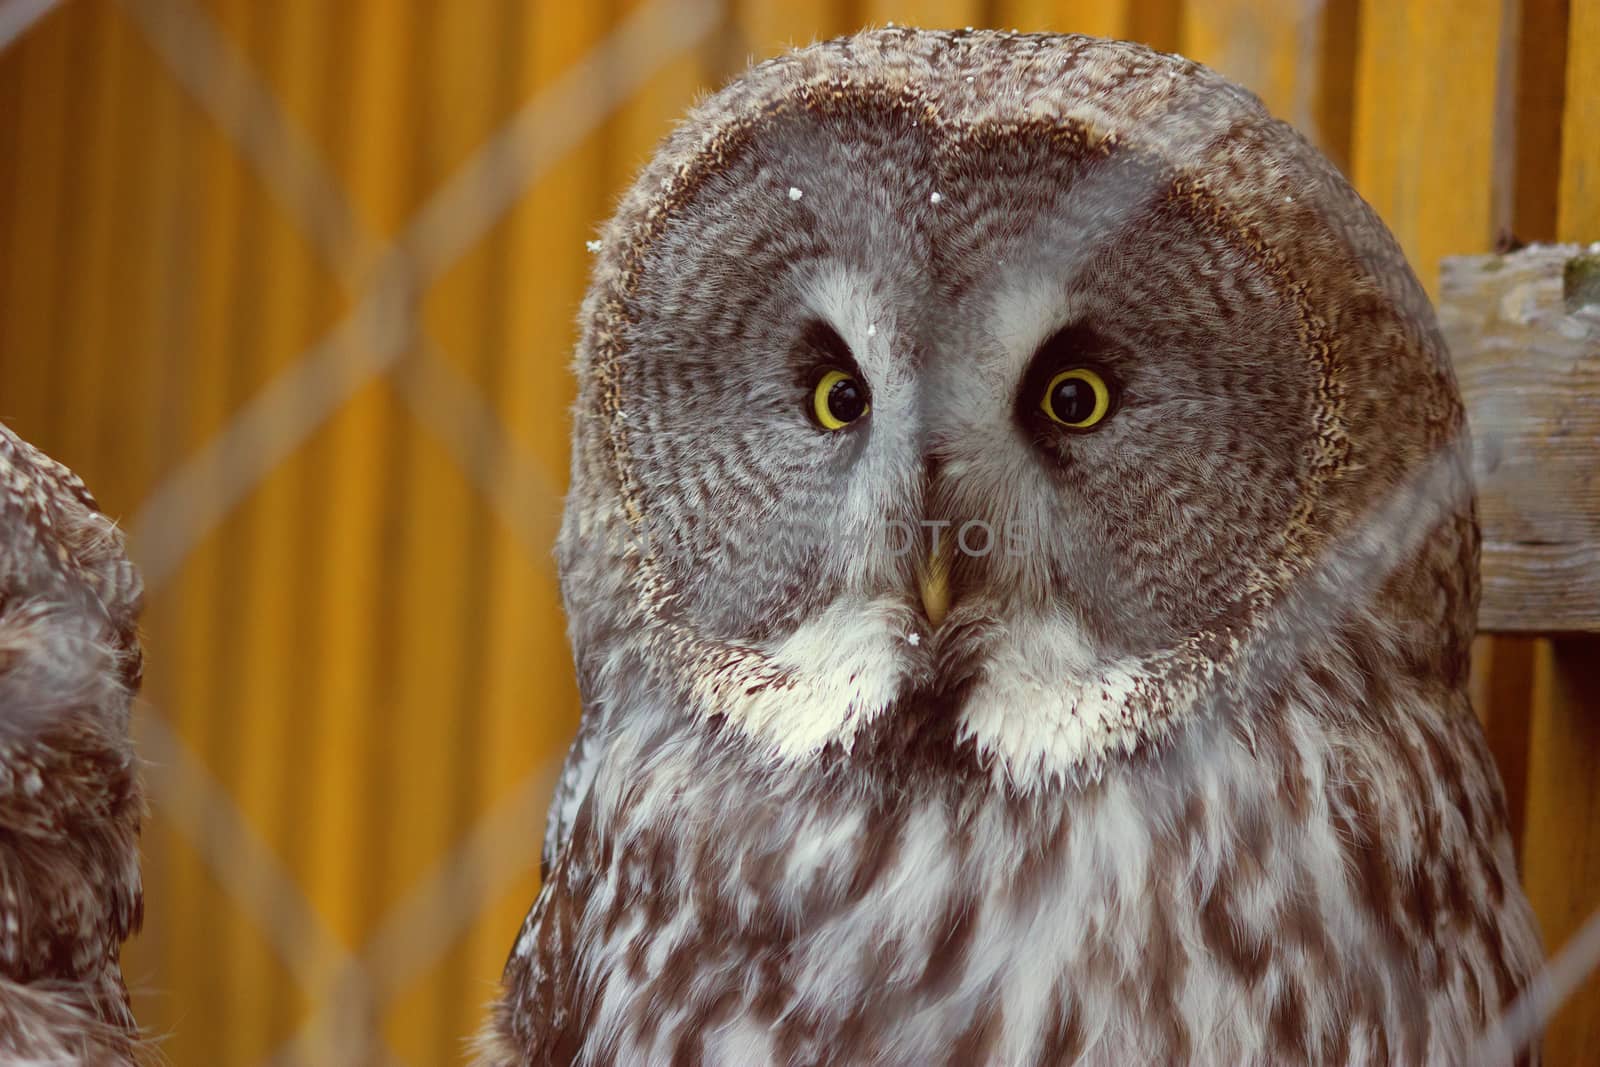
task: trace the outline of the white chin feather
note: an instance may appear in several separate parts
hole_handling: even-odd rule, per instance
[[[996,775],[1024,790],[1075,777],[1096,776],[1107,761],[1126,754],[1174,724],[1193,701],[1193,686],[1175,694],[1153,676],[1150,661],[1134,658],[1106,660],[1091,647],[1076,624],[1061,616],[1033,618],[1010,628],[1005,636],[987,649],[984,671],[966,697],[960,735],[993,761]]]
[[[996,770],[1016,786],[1029,787],[1096,770],[1110,757],[1130,751],[1153,728],[1152,716],[1142,709],[1140,699],[1151,683],[1136,661],[1107,665],[1092,674],[1048,677],[1035,670],[1007,672],[997,663],[992,663],[970,693],[963,713],[962,736],[973,741],[979,752],[994,758]]]
[[[771,665],[786,675],[787,682],[736,693],[718,703],[713,693],[705,693],[706,705],[724,713],[731,722],[780,759],[803,758],[836,741],[848,749],[860,729],[886,711],[901,690],[911,667],[906,608],[898,598],[882,597],[869,600],[845,596],[784,638],[762,649]]]

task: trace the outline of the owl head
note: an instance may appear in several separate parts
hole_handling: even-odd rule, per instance
[[[1312,648],[1334,672],[1430,671],[1460,683],[1474,613],[1476,536],[1460,449],[1462,412],[1430,309],[1391,237],[1330,164],[1249,94],[1187,59],[1087,37],[887,29],[815,46],[760,66],[702,104],[660,149],[604,232],[579,351],[573,482],[559,555],[585,698],[687,716],[777,761],[938,760],[968,766],[1023,790],[1098,771],[1242,702],[1268,700]]]

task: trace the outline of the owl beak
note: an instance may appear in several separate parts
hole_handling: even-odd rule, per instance
[[[950,601],[948,541],[942,538],[920,569],[918,577],[921,600],[926,616],[932,627],[937,628],[942,622],[948,612]]]

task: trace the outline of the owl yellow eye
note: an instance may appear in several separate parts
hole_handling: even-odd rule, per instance
[[[840,430],[863,417],[870,409],[866,391],[853,375],[836,369],[825,372],[815,386],[812,397],[812,413],[819,426],[830,431]]]
[[[1059,372],[1051,378],[1040,401],[1040,407],[1051,420],[1066,428],[1079,430],[1091,428],[1102,421],[1110,411],[1112,400],[1111,388],[1100,374],[1088,367],[1078,367]]]

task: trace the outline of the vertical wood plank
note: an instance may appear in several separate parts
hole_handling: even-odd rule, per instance
[[[1547,951],[1558,950],[1600,903],[1600,724],[1600,639],[1590,636],[1540,640],[1536,656],[1528,772],[1527,824],[1523,860],[1524,880],[1542,928]],[[1544,1035],[1544,1055],[1550,1064],[1588,1063],[1600,1041],[1600,974],[1593,974],[1556,1016]]]
[[[107,419],[107,396],[115,361],[107,356],[111,334],[106,316],[111,266],[118,252],[113,246],[113,222],[123,206],[119,201],[121,181],[116,155],[118,125],[129,119],[120,90],[127,28],[119,13],[108,5],[80,5],[67,14],[82,34],[80,46],[88,61],[84,73],[86,100],[71,133],[75,208],[61,234],[64,256],[52,300],[61,330],[59,345],[51,355],[57,366],[49,406],[56,415],[56,457],[75,469],[89,484],[98,486],[105,476],[98,450],[98,427]]]
[[[983,6],[973,0],[869,0],[864,6],[864,20],[877,27],[893,21],[896,25],[932,29],[960,28],[978,23],[983,13]]]
[[[1321,72],[1313,128],[1317,145],[1348,176],[1351,172],[1352,134],[1360,25],[1360,0],[1323,0],[1320,33],[1322,41]]]
[[[614,203],[632,179],[649,161],[659,144],[682,117],[699,93],[711,87],[716,72],[709,69],[703,51],[688,50],[663,65],[604,126],[605,135],[612,147],[609,159],[614,168],[607,183],[612,192],[610,203]],[[623,0],[611,14],[611,27],[615,26],[648,0]]]
[[[165,460],[160,451],[166,434],[161,424],[161,384],[170,336],[167,331],[174,299],[163,282],[173,247],[180,237],[175,228],[178,138],[180,134],[178,90],[131,25],[123,32],[125,57],[116,91],[123,108],[114,129],[113,172],[119,194],[110,239],[113,254],[107,272],[102,315],[107,325],[98,342],[103,354],[100,371],[108,380],[113,416],[98,420],[93,447],[107,482],[96,491],[109,513],[120,520],[130,518],[151,488]]]
[[[404,580],[386,552],[401,520],[385,510],[397,474],[387,444],[403,417],[386,382],[374,381],[357,391],[314,442],[319,460],[308,493],[319,530],[311,547],[307,591],[313,652],[305,667],[316,679],[302,724],[305,749],[302,785],[315,816],[303,832],[303,885],[312,904],[347,950],[358,951],[381,921],[381,845],[389,817],[380,766],[387,759],[392,723],[381,680],[393,672],[392,649],[384,645],[390,607],[384,589]],[[339,85],[330,121],[345,132],[332,165],[345,181],[356,212],[373,231],[392,238],[413,202],[407,156],[420,88],[414,75],[414,41],[424,31],[415,5],[359,0],[343,10]],[[381,1029],[376,1007],[359,994],[363,987],[330,985],[315,994],[332,1014],[308,1039],[308,1060],[320,1063],[366,1063],[374,1054],[370,1041]]]
[[[48,354],[49,370],[42,405],[43,425],[35,442],[71,467],[81,467],[93,457],[82,454],[82,439],[74,413],[72,388],[82,378],[75,364],[80,292],[75,284],[96,220],[89,206],[92,178],[85,165],[104,85],[91,66],[84,74],[73,74],[76,56],[103,56],[109,47],[109,22],[89,4],[66,7],[41,28],[59,29],[69,43],[62,61],[69,77],[64,116],[64,167],[60,175],[62,204],[66,205],[49,240],[59,249],[50,261],[54,273],[43,278],[47,287],[40,313],[50,316],[52,345]]]
[[[1558,228],[1560,239],[1587,243],[1600,240],[1600,0],[1571,0],[1570,24],[1567,36],[1567,74],[1562,131],[1561,186],[1559,195]]]
[[[23,85],[21,66],[14,56],[19,49],[14,47],[9,58],[0,54],[0,114],[0,251],[10,254],[11,240],[18,212],[15,197],[18,166],[18,148],[20,120],[20,99]],[[9,311],[9,293],[5,285],[6,274],[0,271],[0,389],[4,388],[9,370],[15,361],[7,356],[5,319]],[[4,418],[4,409],[0,406],[0,418]]]
[[[1268,0],[1189,0],[1181,12],[1185,54],[1256,92],[1273,115],[1292,124],[1338,166],[1348,168],[1359,14],[1359,0],[1332,0],[1308,5],[1286,5]]]
[[[1268,0],[1189,0],[1182,12],[1185,53],[1258,94],[1273,115],[1291,123],[1316,141],[1316,101],[1321,69],[1321,13],[1317,5],[1286,5]]]
[[[1188,47],[1184,37],[1184,0],[1132,0],[1126,34],[1129,39],[1141,42],[1159,50],[1171,52],[1182,52]]]
[[[1493,137],[1502,16],[1501,0],[1423,0],[1402,6],[1382,0],[1362,0],[1352,171],[1356,187],[1391,227],[1430,296],[1437,296],[1438,262],[1443,255],[1486,251],[1492,243]]]
[[[734,22],[739,37],[752,59],[758,61],[797,47],[849,33],[859,28],[842,3],[795,4],[778,0],[738,0],[733,6]]]
[[[1515,41],[1510,43],[1515,58],[1512,70],[1502,72],[1501,91],[1507,98],[1512,158],[1507,162],[1509,186],[1504,223],[1510,234],[1524,243],[1556,240],[1560,170],[1551,162],[1562,158],[1562,127],[1566,77],[1567,39],[1570,0],[1516,0]]]
[[[1526,822],[1532,697],[1536,640],[1511,636],[1481,636],[1474,642],[1471,685],[1473,705],[1478,714],[1504,786],[1510,831],[1517,854],[1521,856]]]
[[[74,208],[67,196],[70,97],[78,87],[66,61],[71,40],[67,19],[56,17],[34,27],[0,62],[17,65],[20,83],[15,105],[17,154],[7,164],[15,169],[14,194],[16,207],[9,248],[0,269],[5,284],[4,349],[6,393],[0,397],[0,413],[17,432],[48,452],[55,443],[48,435],[48,397],[57,339],[53,312],[55,285],[63,255],[58,236],[61,218]]]
[[[1140,6],[1138,0],[1018,0],[1003,0],[997,6],[997,25],[1029,32],[1077,33],[1104,37],[1119,38],[1132,36],[1134,9]]]

